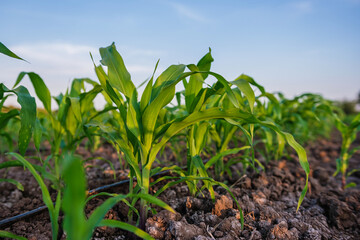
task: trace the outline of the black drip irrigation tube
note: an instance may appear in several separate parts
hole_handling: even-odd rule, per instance
[[[0,229],[5,228],[11,225],[16,222],[27,218],[39,214],[47,209],[47,206],[42,206],[27,212],[8,218],[0,221]],[[130,179],[126,179],[118,182],[106,185],[93,189],[88,192],[88,194],[91,194],[115,187],[120,186],[124,184],[129,183]],[[153,176],[157,176],[165,174],[171,171],[169,170],[165,170],[167,171],[162,171],[153,175]]]

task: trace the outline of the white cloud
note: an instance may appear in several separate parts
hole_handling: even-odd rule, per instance
[[[173,2],[169,2],[170,6],[171,6],[175,9],[178,14],[191,20],[193,20],[199,22],[205,23],[210,21],[199,13],[193,10],[182,4]]]

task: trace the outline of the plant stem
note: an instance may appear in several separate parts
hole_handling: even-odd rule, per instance
[[[143,230],[145,230],[145,225],[148,215],[148,208],[147,201],[143,199],[141,199],[140,202],[140,215],[139,228]],[[147,167],[143,168],[142,175],[142,186],[141,193],[146,194],[150,193],[149,192],[150,174],[150,172],[151,166],[145,166]]]

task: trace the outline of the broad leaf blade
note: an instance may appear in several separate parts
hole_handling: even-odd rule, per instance
[[[40,100],[43,104],[47,112],[51,114],[51,97],[49,89],[48,89],[43,80],[39,75],[33,72],[21,72],[19,75],[13,88],[17,86],[22,80],[25,75],[28,75],[36,93]]]
[[[64,229],[70,239],[85,239],[84,237],[86,226],[86,221],[84,211],[86,196],[86,183],[84,169],[82,165],[82,161],[78,158],[74,158],[69,156],[65,160],[65,168],[63,173],[65,184],[63,203],[62,208],[65,214],[64,219]]]
[[[115,44],[113,43],[108,47],[104,48],[100,48],[100,54],[102,58],[101,63],[108,67],[108,71],[109,81],[112,86],[116,88],[127,97],[130,98],[136,89],[132,81],[129,73],[126,68],[123,60],[121,56],[116,49]]]
[[[27,62],[27,61],[17,55],[7,48],[4,44],[0,42],[0,53],[4,53],[3,54],[8,56],[14,58],[25,61]]]
[[[23,155],[25,154],[27,148],[30,141],[35,124],[36,118],[36,107],[35,98],[31,97],[28,91],[25,87],[21,86],[14,90],[16,92],[17,96],[17,100],[18,102],[21,106],[20,115],[21,123],[21,127],[19,133],[19,140],[18,144],[19,148],[19,152]]]
[[[255,99],[255,95],[254,92],[250,86],[250,85],[246,80],[239,78],[232,82],[232,83],[236,85],[244,94],[248,101],[250,106],[251,112],[253,112],[254,108]]]
[[[33,139],[34,137],[34,144],[37,150],[39,151],[41,142],[42,132],[42,127],[40,122],[37,118],[35,124]]]

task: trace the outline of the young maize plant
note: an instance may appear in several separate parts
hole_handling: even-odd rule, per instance
[[[18,148],[21,154],[13,153],[7,154],[17,160],[0,164],[0,168],[18,166],[25,166],[35,178],[41,189],[44,203],[48,208],[52,226],[52,239],[58,239],[59,227],[58,223],[61,206],[64,212],[64,229],[70,239],[89,239],[97,226],[118,227],[130,231],[143,238],[150,239],[147,234],[135,227],[126,223],[103,219],[107,211],[119,201],[123,201],[130,207],[129,222],[137,215],[138,226],[144,230],[150,204],[155,204],[172,211],[168,206],[156,198],[159,194],[175,184],[186,182],[193,196],[198,192],[199,181],[203,183],[200,192],[205,188],[214,199],[213,185],[220,185],[232,195],[230,188],[208,176],[208,169],[215,164],[216,174],[221,175],[231,162],[224,166],[223,157],[247,148],[250,152],[250,160],[242,160],[256,169],[256,164],[261,165],[255,157],[255,136],[259,129],[264,129],[268,132],[273,131],[282,142],[278,145],[287,143],[298,153],[300,163],[306,174],[306,182],[298,203],[298,209],[306,193],[308,185],[309,167],[305,151],[294,139],[292,135],[282,131],[271,119],[271,112],[260,102],[259,97],[267,97],[272,109],[277,109],[275,97],[267,92],[249,76],[242,75],[230,83],[220,75],[209,70],[213,59],[210,51],[195,65],[171,65],[155,79],[154,77],[158,63],[141,96],[140,97],[120,55],[113,44],[105,48],[100,48],[101,62],[107,69],[106,73],[103,67],[94,65],[100,84],[88,79],[75,79],[69,90],[55,98],[59,108],[56,112],[52,111],[50,92],[40,76],[32,72],[21,72],[12,90],[0,83],[0,101],[1,107],[9,94],[15,94],[22,109],[1,112],[0,123],[8,123],[10,119],[20,117],[20,128]],[[73,155],[78,145],[86,136],[90,140],[100,136],[115,144],[118,151],[121,151],[130,169],[129,195],[116,195],[101,193],[110,197],[104,204],[98,207],[88,220],[84,214],[85,203],[93,197],[86,199],[83,161]],[[186,136],[188,150],[187,171],[176,166],[160,168],[152,168],[160,152],[173,137],[181,134]],[[45,113],[36,112],[35,99],[29,95],[27,89],[21,86],[17,87],[27,74],[37,96],[44,105]],[[23,157],[32,136],[42,165],[32,164]],[[209,139],[208,134],[214,139],[217,147],[215,155],[204,164],[200,156]],[[247,142],[241,147],[228,149],[229,141],[239,128]],[[39,150],[41,142],[44,137],[51,143],[51,155],[43,161]],[[100,92],[104,95],[107,105],[102,111],[96,111],[93,105],[93,100]],[[156,173],[168,169],[178,173],[180,177],[164,176],[150,184],[150,178]],[[44,182],[45,178],[50,180],[57,193],[55,205],[50,197],[49,190]],[[153,185],[165,179],[174,180],[167,183],[152,196],[148,195]],[[0,52],[12,57],[19,58],[4,46],[0,43]],[[208,76],[212,76],[218,81],[211,86],[203,87]],[[182,81],[185,88],[184,92],[175,93],[176,85]],[[168,107],[175,97],[179,107]],[[85,92],[85,82],[94,87],[89,91]],[[261,93],[257,98],[252,87],[259,89]],[[181,107],[181,93],[185,98],[185,107]],[[140,200],[140,211],[136,210],[134,206]],[[104,113],[109,114],[106,121],[101,117]],[[71,207],[71,203],[77,206],[75,211]],[[10,233],[0,232],[5,237]]]
[[[58,189],[56,200],[54,205],[50,196],[49,190],[44,182],[44,180],[41,176],[36,169],[41,170],[38,166],[34,165],[29,162],[23,157],[20,155],[16,153],[8,153],[8,155],[13,157],[29,170],[31,174],[32,174],[39,185],[42,193],[42,196],[44,204],[46,205],[48,209],[51,222],[52,232],[52,239],[55,240],[58,238],[58,233],[59,227],[58,222],[60,209],[61,205],[62,191]]]
[[[86,136],[90,136],[89,132],[85,133],[83,126],[89,121],[100,114],[94,109],[92,101],[102,89],[98,84],[88,79],[75,79],[72,84],[71,90],[56,98],[59,108],[56,114],[51,111],[51,97],[50,92],[41,77],[35,73],[29,73],[21,72],[14,86],[17,86],[22,80],[25,75],[28,75],[34,87],[36,94],[44,106],[46,113],[46,118],[41,121],[37,118],[34,124],[34,142],[38,152],[43,134],[51,144],[51,155],[43,162],[40,153],[38,158],[42,166],[31,163],[21,156],[15,153],[9,153],[9,155],[14,157],[17,161],[4,162],[9,166],[20,166],[24,165],[31,173],[34,176],[40,187],[43,195],[43,201],[48,208],[52,225],[52,239],[57,239],[59,231],[58,219],[60,211],[64,183],[62,177],[64,155],[73,155],[80,141]],[[44,183],[44,179],[50,180],[53,188],[57,191],[56,201],[54,206],[50,197],[48,189]],[[81,92],[84,87],[84,81],[91,84],[95,87],[88,92]],[[41,131],[48,124],[47,131]],[[33,112],[36,118],[36,111]],[[54,164],[49,164],[51,160]]]
[[[204,164],[200,156],[208,140],[207,136],[210,125],[207,121],[201,121],[189,126],[187,130],[187,145],[188,149],[187,166],[187,171],[175,166],[167,168],[162,168],[162,170],[169,169],[181,176],[175,183],[179,183],[185,181],[187,184],[191,195],[195,196],[196,194],[201,193],[203,189],[207,189],[214,200],[216,195],[214,194],[213,185],[219,185],[221,184],[208,177],[207,170],[218,156],[218,154],[210,160],[208,165]],[[211,96],[217,92],[210,88],[203,88],[203,84],[209,73],[206,73],[210,70],[211,62],[213,61],[210,50],[198,63],[197,66],[193,65],[186,66],[191,70],[196,71],[201,71],[204,73],[197,73],[190,76],[189,82],[183,79],[185,90],[183,93],[185,97],[185,105],[186,109],[179,116],[173,115],[173,119],[180,118],[185,115],[204,110],[210,109],[207,103]],[[203,96],[203,100],[200,101],[196,98],[201,91],[203,95],[205,90],[208,94]],[[158,195],[174,183],[169,183],[155,194]],[[170,177],[163,177],[154,182],[154,184],[166,179],[173,179]],[[198,189],[198,183],[200,179],[204,184],[200,191]],[[178,100],[178,105],[180,105],[180,100]],[[226,189],[230,192],[227,186]],[[233,200],[237,203],[236,199]],[[210,179],[209,181],[205,179]]]
[[[227,136],[222,141],[222,145],[219,149],[218,147],[214,157],[213,156],[204,166],[200,158],[201,153],[208,141],[208,133],[211,132],[212,127],[211,120],[210,121],[197,123],[189,127],[187,140],[188,146],[188,151],[187,176],[191,176],[208,177],[207,170],[210,167],[215,164],[215,175],[218,176],[223,173],[223,163],[222,158],[227,155],[239,152],[241,150],[248,148],[247,146],[240,148],[232,149],[226,152],[227,146],[237,128],[236,126],[228,125],[234,128],[224,134]],[[227,95],[220,95],[219,92],[220,88],[216,91],[211,91],[211,88],[207,89],[208,93],[204,98],[205,99],[201,105],[196,101],[197,97],[201,96],[200,92],[204,90],[203,85],[209,74],[212,60],[211,49],[198,63],[196,66],[192,65],[188,65],[188,68],[192,71],[202,72],[190,76],[189,83],[184,79],[183,81],[185,89],[184,93],[185,97],[185,103],[188,114],[194,111],[209,109],[215,107],[219,107],[217,99],[222,99]],[[188,182],[188,186],[192,195],[195,195],[197,190],[196,186],[197,184],[195,180],[192,184]],[[212,187],[207,184],[203,185],[212,193],[213,193]],[[197,104],[197,109],[193,107],[193,104]],[[218,122],[224,122],[220,120],[215,120]],[[221,106],[222,108],[226,109],[226,107]]]
[[[26,88],[22,86],[11,90],[6,87],[2,82],[0,85],[0,135],[7,136],[6,132],[2,132],[5,127],[10,120],[15,118],[20,117],[20,121],[21,125],[18,140],[18,145],[19,151],[23,156],[27,149],[33,133],[36,120],[36,106],[35,99],[31,96]],[[17,95],[17,100],[21,107],[21,110],[13,109],[7,112],[2,112],[3,105],[5,101],[9,95],[4,96],[9,93]],[[12,179],[0,179],[0,182],[8,182],[14,184],[21,190],[23,190],[22,185],[18,182]],[[10,167],[9,163],[0,163],[0,169]],[[12,146],[12,140],[9,136],[9,146]]]
[[[1,129],[12,118],[20,116],[21,127],[19,133],[18,147],[21,154],[13,153],[7,153],[17,159],[17,161],[8,161],[1,164],[0,168],[5,168],[17,166],[25,166],[33,175],[40,186],[43,196],[43,201],[48,208],[52,225],[52,239],[57,239],[58,231],[58,219],[61,203],[62,192],[61,171],[61,165],[60,146],[63,139],[64,132],[68,133],[67,141],[68,143],[67,148],[73,152],[76,148],[76,142],[80,141],[83,137],[78,137],[77,133],[79,128],[82,129],[83,123],[81,119],[89,113],[93,105],[92,101],[95,97],[102,89],[98,84],[87,79],[77,79],[73,81],[72,87],[69,96],[58,98],[59,108],[58,113],[55,117],[51,109],[51,96],[49,90],[40,76],[32,72],[27,73],[21,72],[12,90],[9,90],[4,84],[0,83],[0,104],[2,109],[4,102],[9,95],[3,96],[6,94],[11,93],[16,95],[18,102],[21,106],[20,112],[14,109],[0,115]],[[25,75],[28,75],[34,87],[37,96],[43,104],[51,123],[51,127],[53,135],[47,135],[49,142],[52,143],[52,153],[41,166],[29,163],[26,159],[21,156],[24,155],[33,134],[35,147],[39,150],[42,136],[42,127],[39,120],[36,117],[37,110],[35,100],[24,86],[15,87],[21,82]],[[44,182],[43,178],[48,178],[53,184],[53,186],[58,192],[54,207],[49,192]],[[23,60],[8,49],[0,42],[0,52],[11,57]],[[87,93],[80,93],[85,81],[93,85],[94,89]],[[4,181],[16,184],[19,189],[22,189],[22,185],[17,181],[10,179],[1,179],[0,181]],[[52,158],[54,158],[54,164],[53,171],[48,172],[47,168],[51,166],[48,162]],[[2,235],[6,237],[11,235]],[[75,118],[78,122],[76,124]],[[98,114],[97,111],[94,115]]]
[[[34,139],[35,146],[38,151],[42,137],[45,137],[51,145],[51,155],[44,161],[40,157],[38,158],[43,165],[42,175],[52,181],[53,185],[55,189],[61,189],[61,154],[67,152],[74,153],[77,147],[82,140],[87,137],[91,140],[95,133],[84,127],[88,123],[110,109],[105,109],[99,113],[94,107],[93,100],[102,90],[101,86],[95,82],[87,78],[77,79],[72,80],[70,91],[66,91],[65,95],[61,94],[54,98],[59,107],[56,112],[52,111],[52,105],[50,92],[43,80],[38,74],[31,72],[21,72],[18,77],[14,86],[16,86],[23,80],[24,76],[28,76],[35,90],[37,96],[43,104],[46,112],[40,118],[40,112],[35,124]],[[84,82],[94,87],[89,91],[85,92]],[[51,160],[54,164],[48,164]],[[48,167],[51,171],[47,170]]]
[[[346,178],[355,172],[360,170],[360,169],[355,169],[347,173],[347,171],[349,164],[349,160],[353,154],[360,150],[360,147],[356,147],[350,150],[351,145],[356,138],[356,134],[360,129],[360,114],[356,115],[349,125],[343,122],[338,116],[334,114],[335,120],[335,124],[336,128],[340,131],[342,138],[342,142],[340,156],[336,161],[336,171],[334,174],[335,177],[340,172],[342,176],[342,188],[344,189],[355,186],[357,184],[353,183],[346,184]]]
[[[101,85],[108,96],[115,104],[119,111],[119,128],[115,135],[112,129],[100,123],[95,124],[115,142],[123,153],[130,167],[130,194],[140,193],[148,195],[150,187],[150,178],[153,172],[152,166],[159,152],[171,137],[190,126],[199,122],[214,119],[229,119],[227,120],[243,129],[243,125],[262,124],[282,134],[290,145],[298,152],[301,165],[308,176],[309,168],[305,151],[294,139],[290,134],[283,132],[275,125],[269,122],[261,122],[251,112],[242,110],[239,100],[228,83],[221,75],[211,72],[202,72],[194,65],[189,65],[190,72],[184,72],[186,65],[173,65],[168,68],[154,82],[154,73],[147,84],[139,102],[137,91],[125,66],[122,58],[116,49],[114,44],[104,48],[100,48],[101,62],[107,69],[107,74],[101,65],[94,67]],[[189,111],[185,116],[176,118],[168,122],[160,124],[159,115],[162,109],[173,100],[175,93],[175,87],[182,79],[199,73],[212,75],[219,81],[211,88],[202,88],[197,94],[193,93],[194,100]],[[225,108],[215,107],[203,109],[203,105],[213,93],[222,94],[227,94],[234,107]],[[233,83],[242,90],[249,101],[252,111],[255,100],[250,94],[248,89],[252,91],[247,80],[238,79]],[[140,202],[140,227],[144,228],[149,206],[143,198]],[[299,201],[299,205],[304,197],[307,189],[307,181]],[[136,186],[132,183],[135,176],[137,181]],[[133,203],[139,199],[135,198]],[[240,121],[233,120],[238,118]]]
[[[75,240],[79,239],[86,240],[91,238],[96,227],[103,226],[119,228],[133,233],[143,239],[149,240],[154,238],[142,230],[130,224],[115,220],[104,219],[107,212],[118,202],[123,201],[128,204],[127,198],[133,197],[131,194],[124,195],[120,194],[108,194],[102,193],[86,198],[86,180],[84,170],[81,159],[73,156],[66,156],[64,164],[64,171],[63,173],[65,185],[62,208],[64,212],[64,230],[69,240]],[[87,220],[85,216],[85,207],[87,202],[93,198],[100,195],[104,195],[111,196],[104,203],[96,208]],[[175,212],[167,204],[156,198],[147,194],[139,194],[137,196],[170,211]]]
[[[30,96],[29,92],[25,87],[21,86],[15,89],[9,90],[2,82],[0,85],[0,136],[5,138],[8,141],[9,149],[12,150],[12,139],[9,134],[5,133],[3,131],[10,120],[18,116],[20,116],[21,125],[19,135],[19,151],[24,155],[27,148],[31,138],[34,124],[36,116],[36,104],[34,98]],[[13,109],[9,111],[3,112],[4,101],[11,95],[5,95],[5,93],[14,93],[17,97],[18,102],[21,106],[20,113],[17,109]],[[0,42],[0,52],[10,57],[26,61],[17,55],[7,48],[4,44]],[[21,240],[26,240],[26,238],[16,235],[6,231],[0,230],[0,237]],[[12,179],[4,179],[0,178],[0,182],[7,182],[16,185],[19,190],[23,190],[23,187],[20,182]],[[0,169],[12,167],[13,165],[17,165],[12,162],[5,162],[0,164]]]
[[[273,120],[284,128],[293,133],[293,135],[303,143],[310,140],[314,140],[318,136],[328,136],[333,126],[331,123],[332,113],[329,109],[330,102],[322,98],[320,95],[308,93],[303,94],[292,99],[286,99],[283,95],[279,93],[279,101],[281,105],[280,112],[277,116],[273,115]]]

